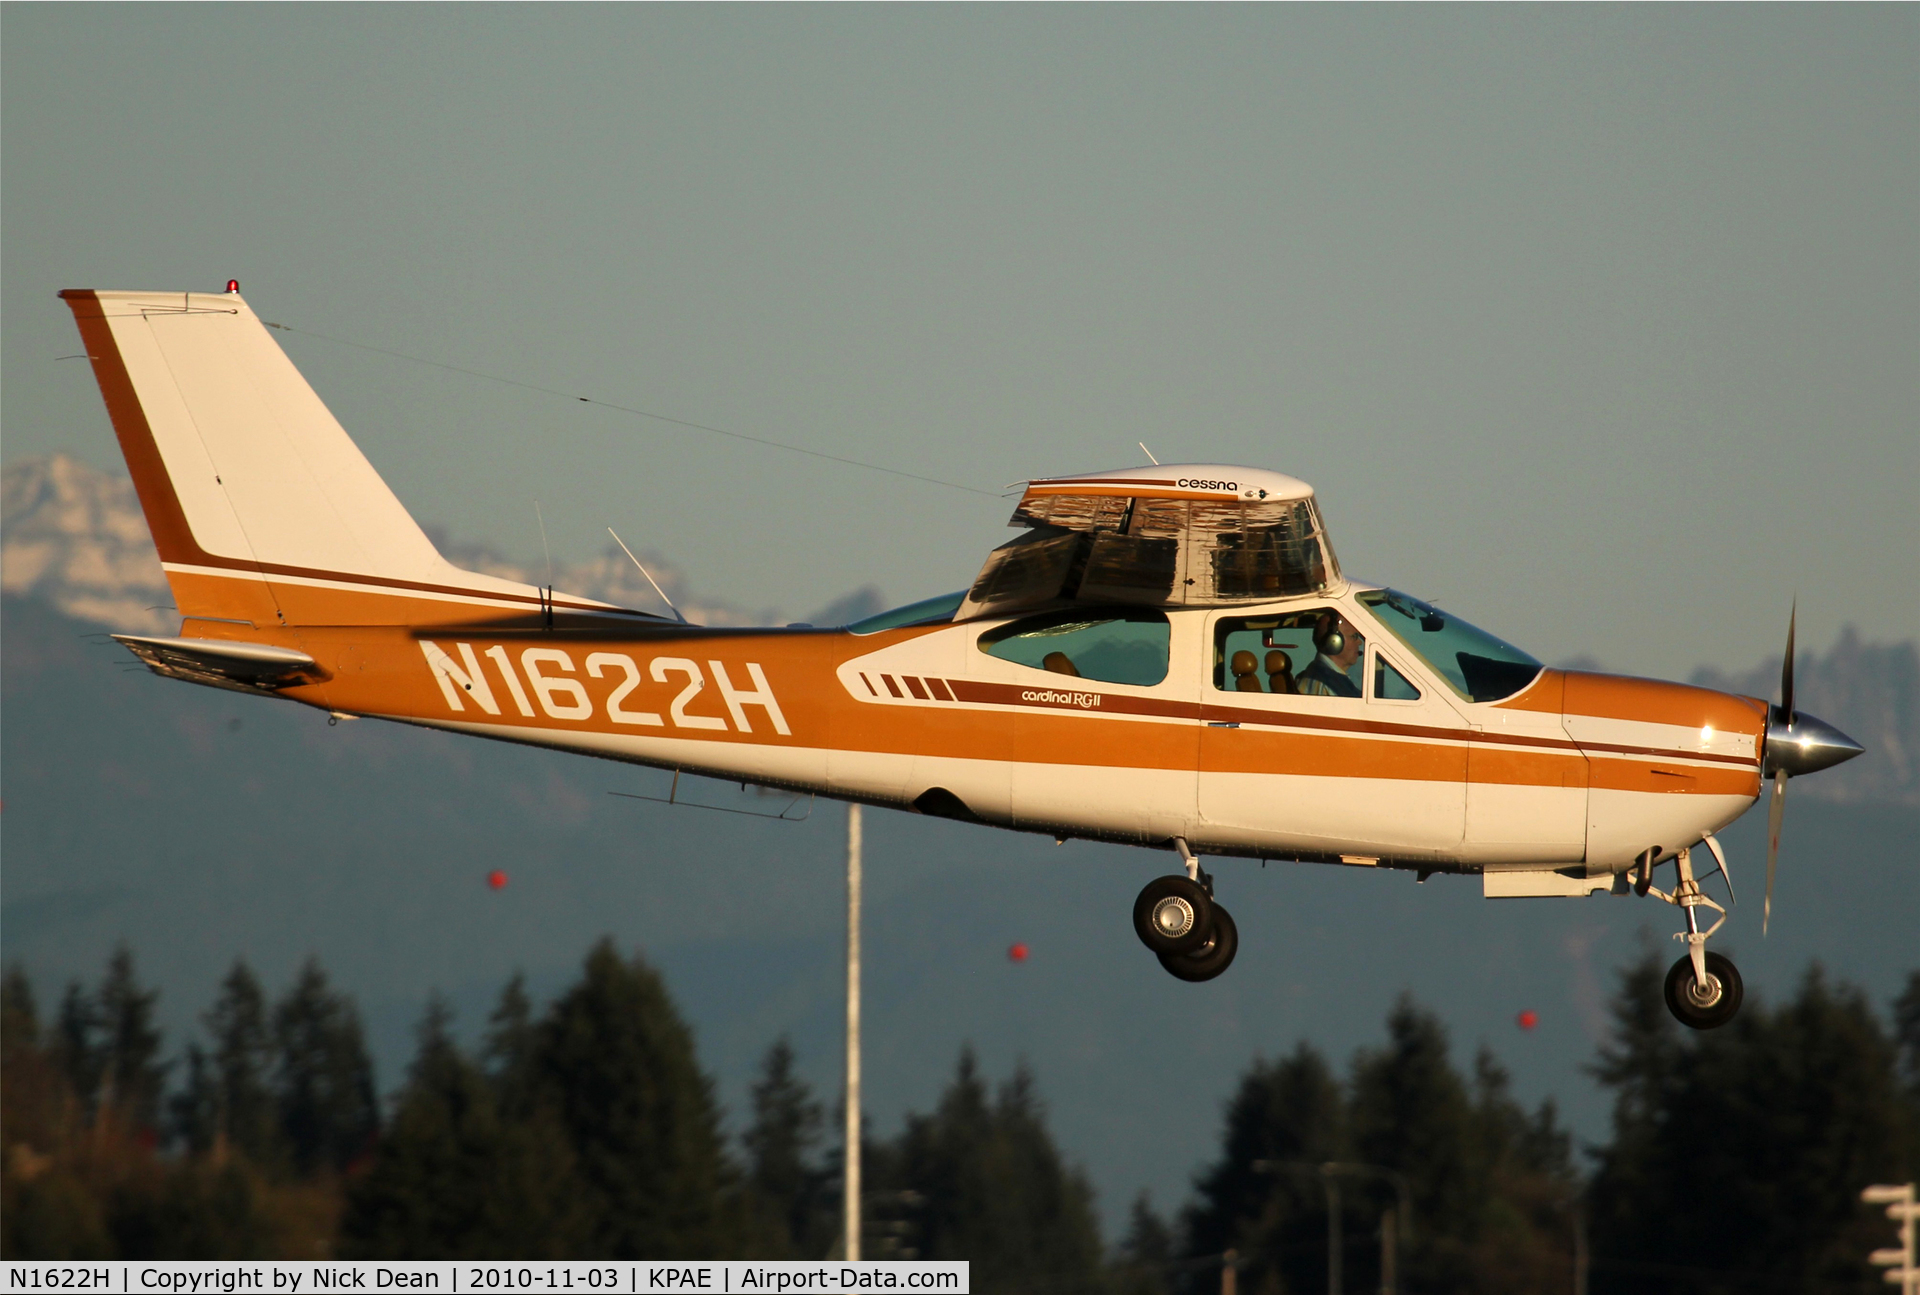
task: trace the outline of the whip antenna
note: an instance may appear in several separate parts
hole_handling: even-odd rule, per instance
[[[679,622],[684,625],[689,623],[644,566],[609,525],[606,529],[663,601],[673,613]]]

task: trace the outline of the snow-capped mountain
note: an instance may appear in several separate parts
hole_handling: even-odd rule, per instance
[[[10,463],[0,474],[0,591],[10,595],[38,597],[73,617],[128,632],[177,633],[179,619],[131,481],[126,477],[110,475],[65,454]]]
[[[117,631],[174,634],[180,624],[131,482],[63,454],[10,463],[0,475],[0,586],[5,594],[38,598],[72,617]],[[1796,788],[1795,794],[1831,801],[1920,804],[1920,652],[1914,643],[1864,643],[1850,626],[1825,655],[1803,654],[1796,668],[1799,705],[1852,735],[1867,747],[1867,754]],[[611,546],[591,561],[554,568],[556,588],[641,610],[666,612],[658,595],[619,547]],[[691,592],[680,570],[655,552],[643,552],[640,559],[689,621],[710,625],[778,625],[786,621],[778,609],[748,610]],[[432,533],[446,558],[466,568],[534,584],[545,583],[545,565],[516,562],[486,548]],[[1741,671],[1703,665],[1692,677],[1702,686],[1769,697],[1777,687],[1779,664],[1777,657]],[[810,624],[845,624],[883,608],[880,593],[867,586],[812,614]]]
[[[38,597],[69,615],[119,631],[170,634],[178,632],[179,620],[131,481],[64,454],[9,463],[0,475],[0,589],[10,595]],[[558,589],[641,610],[665,613],[667,608],[632,561],[615,545],[588,562],[555,567],[552,582]],[[709,625],[783,624],[778,609],[752,611],[690,592],[681,571],[656,552],[639,555],[651,574],[689,621]],[[534,584],[546,583],[545,566],[516,562],[480,545],[460,542],[428,529],[448,560],[472,570]],[[879,592],[866,588],[817,613],[817,623],[837,624],[880,610]]]

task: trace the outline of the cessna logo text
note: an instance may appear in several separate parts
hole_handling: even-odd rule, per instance
[[[494,645],[477,654],[471,643],[455,642],[452,652],[429,640],[420,641],[427,664],[452,712],[464,712],[469,701],[487,715],[501,715],[502,708],[493,691],[493,679],[502,683],[508,700],[522,717],[535,718],[535,701],[549,719],[576,721],[592,719],[599,708],[605,719],[616,725],[728,731],[728,718],[689,710],[708,685],[708,672],[734,730],[754,733],[747,708],[758,708],[778,735],[791,732],[760,664],[751,662],[732,668],[746,675],[746,686],[737,686],[726,665],[715,659],[702,663],[686,657],[653,657],[644,671],[631,655],[605,651],[590,652],[583,661],[585,676],[613,684],[597,708],[569,652],[555,647],[530,647],[519,652],[517,662],[505,646]],[[654,687],[635,697],[649,679],[653,685],[680,684],[664,714],[635,707]]]
[[[1102,702],[1099,694],[1050,690],[1026,690],[1021,693],[1022,700],[1087,708],[1098,708]]]
[[[1237,482],[1233,481],[1194,479],[1177,479],[1176,485],[1180,488],[1211,490],[1235,491],[1239,489]]]

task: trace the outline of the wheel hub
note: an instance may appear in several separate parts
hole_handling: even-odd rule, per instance
[[[1686,980],[1684,992],[1689,1003],[1700,1010],[1710,1009],[1720,1001],[1724,990],[1718,978],[1709,972],[1705,986],[1692,977]]]
[[[1156,931],[1165,938],[1176,939],[1188,933],[1195,925],[1196,915],[1190,902],[1178,896],[1170,896],[1160,900],[1153,908],[1151,920]]]

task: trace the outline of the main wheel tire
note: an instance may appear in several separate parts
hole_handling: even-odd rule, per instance
[[[1238,943],[1237,928],[1227,909],[1215,903],[1212,908],[1213,927],[1210,939],[1193,952],[1185,954],[1160,954],[1159,960],[1164,968],[1177,978],[1191,982],[1203,982],[1221,975],[1232,963],[1237,953]]]
[[[1143,888],[1134,904],[1133,919],[1137,935],[1145,946],[1157,955],[1188,953],[1205,944],[1212,931],[1212,915],[1216,907],[1204,888],[1184,875],[1175,874],[1156,878]]]
[[[1696,983],[1691,956],[1684,956],[1675,963],[1666,977],[1664,989],[1666,1003],[1672,1015],[1684,1025],[1697,1030],[1715,1029],[1727,1023],[1737,1014],[1743,999],[1743,986],[1739,973],[1732,962],[1720,954],[1709,952],[1705,956],[1708,984],[1704,990]]]

